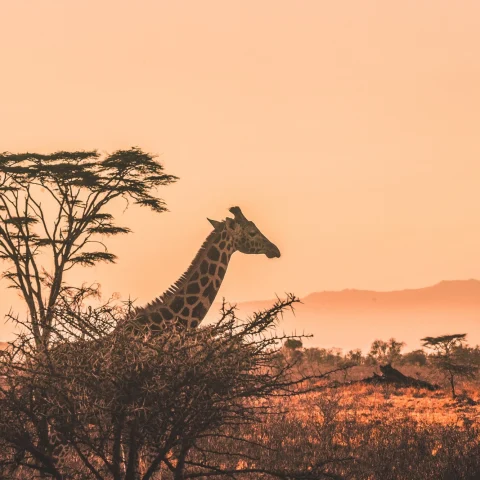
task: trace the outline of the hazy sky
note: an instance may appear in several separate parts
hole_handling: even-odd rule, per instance
[[[384,290],[425,286],[443,279],[480,278],[480,3],[476,1],[256,1],[100,1],[0,0],[0,86],[0,151],[51,151],[63,149],[97,149],[107,152],[136,145],[159,155],[168,172],[182,177],[178,183],[161,191],[171,211],[160,216],[133,208],[119,222],[131,226],[135,233],[113,243],[112,250],[121,257],[117,265],[80,271],[76,279],[99,279],[106,294],[115,291],[146,301],[160,294],[184,271],[211,228],[205,217],[224,219],[229,206],[238,205],[283,252],[280,260],[238,254],[234,257],[220,294],[230,300],[270,298],[289,290],[303,296],[312,291],[352,287]],[[12,304],[13,295],[1,281],[0,314]]]

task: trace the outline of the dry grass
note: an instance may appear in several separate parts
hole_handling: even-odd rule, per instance
[[[346,387],[331,389],[310,395],[304,399],[295,414],[300,417],[310,410],[310,402],[320,402],[325,398],[337,398],[341,407],[340,418],[346,419],[352,416],[367,421],[380,421],[387,415],[391,417],[403,418],[407,417],[422,422],[455,425],[460,425],[466,416],[471,421],[480,422],[480,404],[470,405],[462,401],[463,395],[457,401],[453,401],[447,392],[442,390],[433,392],[425,389],[405,388],[400,389],[390,386],[378,386],[359,384],[354,384]],[[480,400],[479,392],[470,387],[467,391],[467,396],[476,402]]]
[[[274,470],[290,469],[306,472],[306,479],[327,478],[318,472],[354,480],[480,480],[480,405],[467,405],[461,401],[452,401],[447,392],[442,390],[434,392],[410,388],[398,389],[390,387],[357,384],[325,389],[291,400],[277,399],[284,413],[265,417],[265,422],[241,426],[241,437],[263,444],[266,448],[246,444],[242,455],[232,456],[225,452],[232,451],[230,441],[222,438],[210,438],[201,445],[206,451],[223,453],[210,453],[210,462],[227,469],[266,468]],[[472,399],[480,401],[480,390],[476,384],[463,385]],[[165,467],[155,478],[165,480],[173,478]],[[240,476],[250,480],[271,477],[256,473]],[[196,453],[189,459],[196,461]],[[218,476],[221,480],[232,476]],[[315,474],[314,469],[319,465],[320,469]]]
[[[326,473],[337,474],[350,479],[381,480],[397,479],[412,480],[469,480],[480,479],[480,405],[467,405],[461,401],[453,401],[445,391],[432,392],[427,390],[401,389],[356,384],[349,386],[325,390],[307,396],[288,405],[288,414],[280,418],[272,417],[262,431],[263,438],[268,438],[270,446],[280,446],[280,453],[272,464],[289,466],[326,461],[332,461],[326,468]],[[480,394],[475,385],[469,385],[469,395],[478,401]]]
[[[285,470],[305,472],[304,479],[341,478],[356,480],[480,480],[480,384],[473,382],[460,384],[458,400],[451,400],[448,388],[435,391],[411,388],[396,388],[388,385],[374,386],[355,382],[371,375],[374,367],[356,367],[346,375],[339,373],[330,380],[353,382],[352,384],[334,387],[319,385],[318,391],[300,397],[276,400],[276,410],[282,410],[281,414],[267,415],[264,422],[239,426],[239,430],[226,432],[253,442],[243,444],[242,451],[228,439],[220,437],[207,438],[198,445],[203,451],[193,451],[189,459],[195,463],[208,451],[209,463],[228,469],[262,468],[279,471]],[[400,367],[403,373],[437,383],[443,381],[426,367]],[[238,477],[251,480],[273,478],[256,472]],[[171,473],[165,468],[153,478],[167,480],[174,478]],[[33,478],[23,472],[15,478]],[[213,478],[227,479],[233,476],[222,475]],[[232,450],[240,453],[231,456]]]
[[[274,467],[303,468],[307,465],[324,464],[323,472],[349,479],[375,480],[480,480],[480,389],[478,383],[465,383],[460,386],[461,396],[455,401],[451,400],[448,390],[429,391],[424,389],[404,388],[400,389],[390,386],[376,386],[354,383],[347,386],[325,388],[282,405],[286,411],[284,415],[270,417],[263,425],[252,427],[251,437],[278,451],[275,455],[272,451],[262,458],[262,463]],[[371,368],[359,367],[356,372],[351,372],[350,379],[357,380],[371,374]],[[425,369],[420,376],[431,381],[442,381]],[[243,465],[253,466],[256,462],[247,462]],[[413,372],[402,370],[413,377]]]

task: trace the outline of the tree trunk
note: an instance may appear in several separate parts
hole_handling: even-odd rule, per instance
[[[174,480],[185,480],[185,459],[188,452],[188,449],[182,449],[178,457],[177,464],[174,473]]]
[[[122,444],[122,434],[124,422],[123,418],[113,417],[114,429],[113,447],[112,460],[112,464],[113,474],[114,480],[121,480],[122,464],[122,456],[121,452]]]
[[[129,450],[127,463],[127,467],[125,476],[125,480],[138,480],[138,451],[139,447],[137,441],[137,422],[135,419],[131,427],[129,442]]]
[[[454,399],[456,398],[455,385],[454,380],[454,376],[451,372],[450,374],[450,382],[452,394],[452,398]]]

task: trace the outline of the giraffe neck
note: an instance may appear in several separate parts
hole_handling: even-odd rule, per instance
[[[164,294],[145,307],[137,310],[136,319],[145,326],[156,327],[161,330],[164,325],[172,322],[176,322],[184,326],[192,328],[197,327],[204,318],[211,306],[221,285],[232,254],[236,251],[235,244],[225,227],[221,229],[215,229],[207,238],[188,269]]]

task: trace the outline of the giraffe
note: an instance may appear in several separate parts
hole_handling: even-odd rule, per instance
[[[223,281],[231,256],[237,251],[247,254],[264,254],[269,258],[280,258],[280,250],[263,235],[253,222],[249,221],[243,214],[240,208],[236,206],[229,209],[235,218],[228,217],[222,221],[209,220],[214,229],[207,237],[188,269],[165,293],[144,307],[137,308],[133,316],[133,324],[138,328],[147,328],[153,333],[162,331],[166,325],[173,324],[188,328],[196,328],[203,320],[212,304]]]
[[[166,292],[144,307],[137,308],[132,316],[133,330],[142,330],[146,328],[153,334],[162,332],[166,326],[171,325],[182,328],[194,328],[198,327],[206,315],[214,300],[224,278],[231,256],[237,251],[247,254],[264,254],[269,258],[280,258],[280,250],[263,235],[256,225],[245,217],[239,207],[233,207],[228,210],[233,214],[234,218],[227,217],[223,222],[208,219],[214,228],[202,245],[188,269]],[[63,469],[69,450],[69,446],[62,442],[60,434],[52,429],[50,433],[54,462],[57,468]]]

